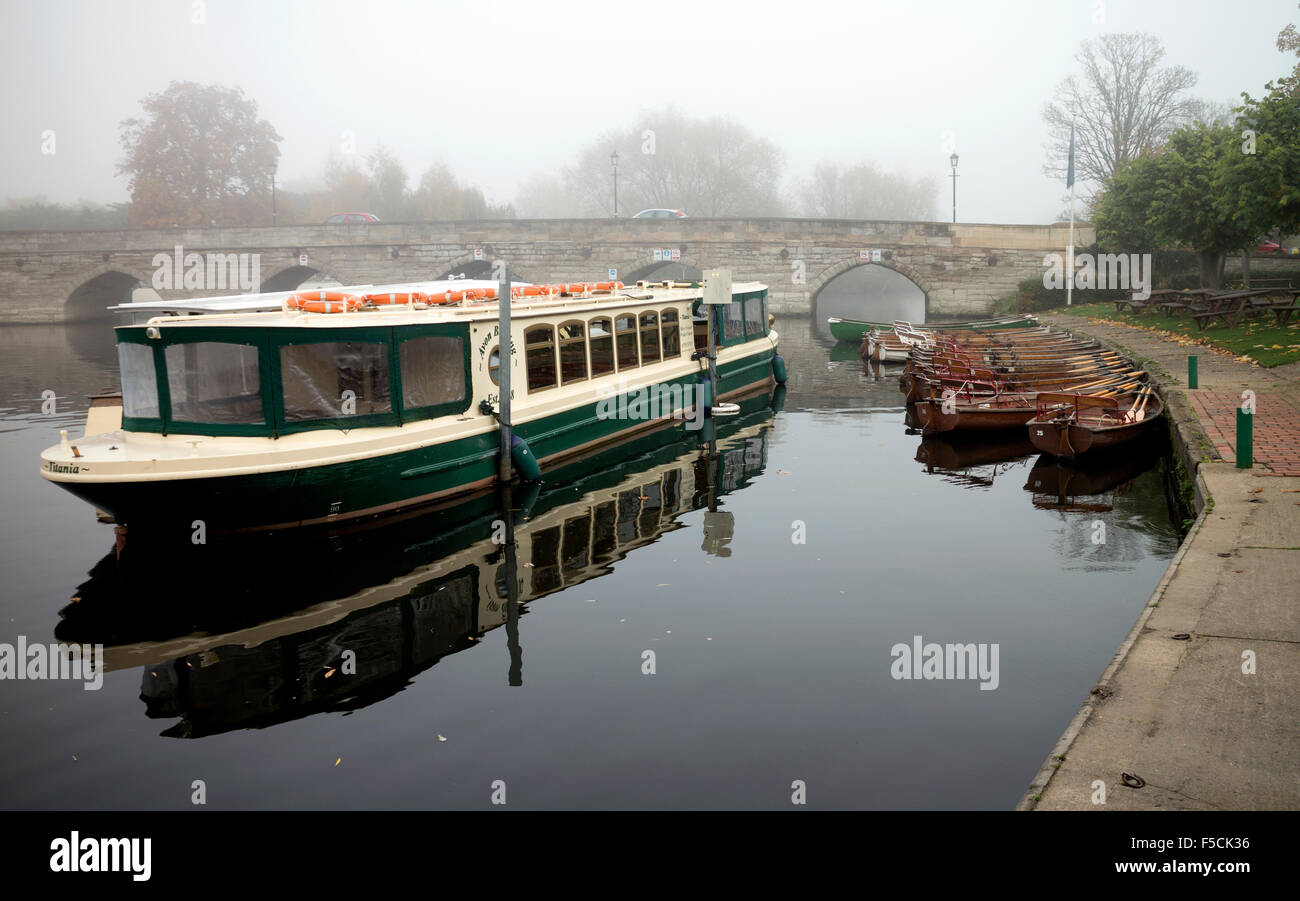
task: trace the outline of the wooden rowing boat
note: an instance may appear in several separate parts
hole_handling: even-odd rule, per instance
[[[1159,396],[1147,385],[1137,392],[1119,396],[1101,397],[1064,393],[1039,393],[1035,412],[1027,421],[1030,441],[1042,452],[1068,459],[1087,453],[1107,449],[1132,441],[1147,432],[1161,417],[1163,406]]]

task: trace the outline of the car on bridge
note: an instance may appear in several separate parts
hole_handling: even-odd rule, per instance
[[[335,224],[346,223],[350,224],[359,223],[377,223],[380,221],[379,217],[371,213],[349,212],[335,213],[325,220],[325,224]]]
[[[636,214],[631,218],[653,218],[657,219],[678,218],[687,218],[687,214],[680,210],[664,209],[645,209]]]

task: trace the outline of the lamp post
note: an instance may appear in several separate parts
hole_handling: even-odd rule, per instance
[[[952,218],[953,223],[956,223],[956,177],[957,179],[958,154],[954,151],[950,157],[950,162],[952,170],[953,187]]]
[[[612,169],[613,184],[614,218],[618,218],[618,204],[617,187],[618,165],[618,154],[616,149],[611,154],[610,158]]]
[[[273,161],[270,168],[271,182],[272,205],[273,225],[278,224],[278,218],[276,206],[276,200],[275,179],[277,168],[277,163]]]

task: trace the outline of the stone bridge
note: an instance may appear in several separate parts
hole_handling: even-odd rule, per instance
[[[187,283],[173,260],[200,277],[235,272],[236,257],[207,268],[215,255],[245,255],[245,274],[261,291],[291,290],[307,279],[327,274],[344,284],[386,283],[440,278],[452,273],[489,278],[493,260],[507,260],[515,279],[534,282],[604,280],[612,267],[626,284],[641,278],[690,278],[706,268],[729,267],[737,280],[761,280],[769,286],[775,312],[812,314],[818,293],[835,278],[861,265],[881,265],[910,279],[924,293],[927,313],[966,316],[986,313],[1022,279],[1042,275],[1044,253],[1065,251],[1068,227],[807,219],[667,220],[512,220],[288,226],[188,228],[66,232],[0,232],[0,322],[46,323],[103,317],[105,305],[128,302],[135,287],[154,287],[164,299],[236,293],[241,289],[213,280]],[[1076,226],[1076,245],[1086,246],[1095,239],[1091,226]],[[198,254],[206,265],[192,266],[188,254]]]

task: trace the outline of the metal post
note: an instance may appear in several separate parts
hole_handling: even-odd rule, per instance
[[[1236,469],[1251,469],[1253,462],[1253,414],[1238,406],[1236,413]]]
[[[1198,389],[1198,355],[1189,355],[1188,360],[1188,389]]]
[[[708,356],[710,387],[710,407],[715,406],[719,403],[718,394],[718,379],[715,362],[716,356],[715,312],[719,306],[706,304],[704,306],[708,313]]]
[[[499,319],[498,349],[499,359],[498,377],[500,393],[499,410],[500,434],[500,452],[498,464],[498,479],[507,483],[511,477],[511,382],[510,378],[512,361],[511,320],[511,283],[508,264],[503,264],[498,289]]]

